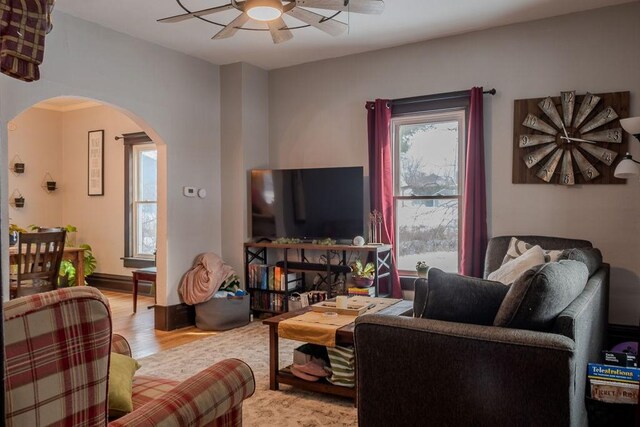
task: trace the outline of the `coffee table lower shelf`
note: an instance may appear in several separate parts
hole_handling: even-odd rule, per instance
[[[352,388],[334,385],[323,379],[316,382],[306,381],[297,377],[291,373],[289,367],[278,370],[276,383],[290,385],[300,389],[328,394],[353,399],[355,402],[356,396],[356,387]]]

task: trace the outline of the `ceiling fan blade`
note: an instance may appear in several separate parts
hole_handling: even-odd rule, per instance
[[[320,30],[333,36],[338,36],[347,31],[348,27],[347,25],[334,19],[323,21],[326,17],[298,7],[297,6],[285,13],[299,20]]]
[[[349,0],[348,5],[345,7],[345,0],[295,0],[298,6],[332,10],[341,11],[347,11],[356,13],[371,14],[380,14],[384,11],[385,4],[383,0]]]
[[[229,10],[234,9],[234,7],[231,3],[227,5],[210,8],[188,13],[177,15],[170,17],[160,19],[156,22],[167,23],[174,23],[197,17],[200,17],[212,14]]]
[[[251,18],[244,12],[236,18],[224,28],[212,37],[212,39],[221,39],[228,38],[234,35],[238,30],[241,27]]]
[[[281,29],[287,27],[282,17],[278,18],[267,22],[274,44],[284,43],[294,37],[292,33],[289,29]]]

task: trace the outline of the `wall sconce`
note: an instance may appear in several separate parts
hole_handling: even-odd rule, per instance
[[[16,208],[23,208],[25,204],[25,199],[18,189],[16,189],[12,192],[11,199],[9,203],[9,204]]]
[[[16,175],[21,174],[25,172],[25,164],[22,160],[17,154],[13,159],[12,161],[13,165],[12,170]]]
[[[627,152],[624,157],[617,166],[614,172],[614,176],[617,178],[628,179],[640,175],[640,163],[632,158],[631,154]],[[640,141],[640,117],[633,117],[631,118],[621,119],[620,123],[624,130],[629,133],[639,141]]]
[[[54,192],[57,188],[57,184],[53,177],[52,177],[50,173],[47,172],[45,175],[41,185],[43,189],[49,193]]]

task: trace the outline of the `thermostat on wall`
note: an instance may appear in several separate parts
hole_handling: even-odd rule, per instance
[[[185,187],[187,186],[183,187],[183,195],[187,197],[195,197],[196,195],[196,191],[195,187]]]

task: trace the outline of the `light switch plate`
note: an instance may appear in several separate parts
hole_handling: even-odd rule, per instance
[[[183,195],[187,197],[195,197],[196,195],[196,188],[194,187],[185,187],[187,186],[183,187]]]

